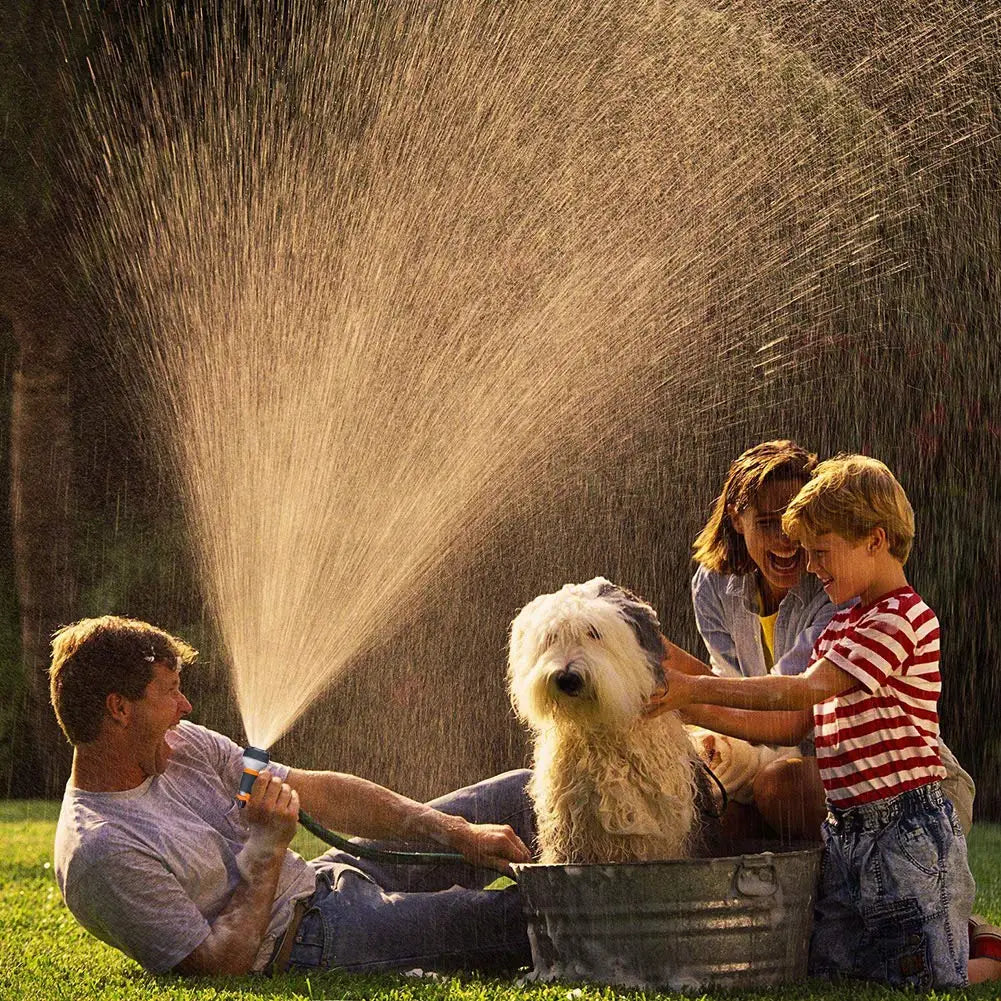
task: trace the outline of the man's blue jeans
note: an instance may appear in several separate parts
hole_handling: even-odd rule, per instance
[[[360,973],[399,969],[476,970],[487,972],[516,969],[531,962],[525,919],[518,889],[483,890],[499,873],[462,864],[425,866],[397,865],[355,858],[337,849],[310,862],[318,873],[317,886],[298,929],[288,968],[338,968]],[[534,839],[534,813],[525,789],[530,771],[517,769],[438,798],[430,804],[445,813],[462,816],[471,822],[508,823],[530,847]]]

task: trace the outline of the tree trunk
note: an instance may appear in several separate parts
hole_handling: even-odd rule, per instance
[[[51,632],[69,620],[74,607],[75,585],[71,560],[73,507],[70,492],[74,451],[69,393],[71,322],[66,306],[67,292],[53,269],[42,266],[22,288],[23,296],[10,316],[20,353],[13,383],[10,444],[12,528],[24,671],[23,708],[14,738],[16,766],[9,791],[16,796],[48,796],[58,793],[68,778],[69,748],[57,725],[49,702],[47,670]]]
[[[68,773],[69,752],[49,704],[47,671],[51,632],[72,616],[76,588],[71,564],[73,507],[70,493],[74,452],[69,392],[75,317],[66,276],[73,274],[64,235],[74,216],[73,206],[81,185],[71,179],[66,143],[74,79],[81,80],[88,36],[75,8],[58,0],[5,0],[0,8],[0,151],[0,311],[9,319],[18,350],[11,400],[10,457],[12,540],[20,620],[23,672],[22,703],[10,735],[11,777],[3,791],[16,796],[43,796],[59,793]]]

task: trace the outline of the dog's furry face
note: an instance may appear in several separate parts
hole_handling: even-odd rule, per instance
[[[537,732],[565,718],[578,728],[615,728],[629,725],[663,679],[660,628],[655,610],[636,596],[599,576],[583,584],[568,584],[555,593],[537,597],[521,610],[511,625],[508,680],[512,702],[520,719]]]
[[[661,628],[652,607],[601,577],[534,599],[521,610],[511,627],[508,680],[512,702],[519,717],[534,731],[533,775],[528,788],[535,807],[540,860],[547,864],[605,863],[682,857],[691,849],[695,820],[696,779],[691,745],[678,713],[664,713],[652,719],[642,719],[642,708],[663,678]]]

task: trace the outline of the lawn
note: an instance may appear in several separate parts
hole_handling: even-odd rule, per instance
[[[190,979],[146,974],[136,965],[79,928],[62,903],[51,869],[52,839],[59,804],[49,802],[0,802],[0,1000],[51,1001],[55,999],[213,1001],[228,999],[383,999],[397,1001],[504,1001],[523,998],[541,1001],[608,1001],[617,997],[644,999],[679,997],[564,985],[520,986],[513,980],[447,979],[436,981],[398,976],[364,977],[333,974],[302,976]],[[994,921],[1001,920],[1001,825],[979,824],[970,838],[971,864],[978,883],[977,909]],[[703,1001],[730,998],[830,1001],[874,1001],[878,999],[911,998],[915,995],[866,985],[832,986],[815,980],[770,991],[700,995]],[[999,985],[958,991],[949,997],[999,998]],[[293,846],[308,857],[320,852],[319,843],[303,832]]]

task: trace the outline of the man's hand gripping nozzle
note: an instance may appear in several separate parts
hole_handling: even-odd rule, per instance
[[[236,797],[242,808],[249,801],[251,790],[258,775],[270,762],[269,751],[251,746],[244,748],[243,759],[244,768],[240,783],[239,790]]]

